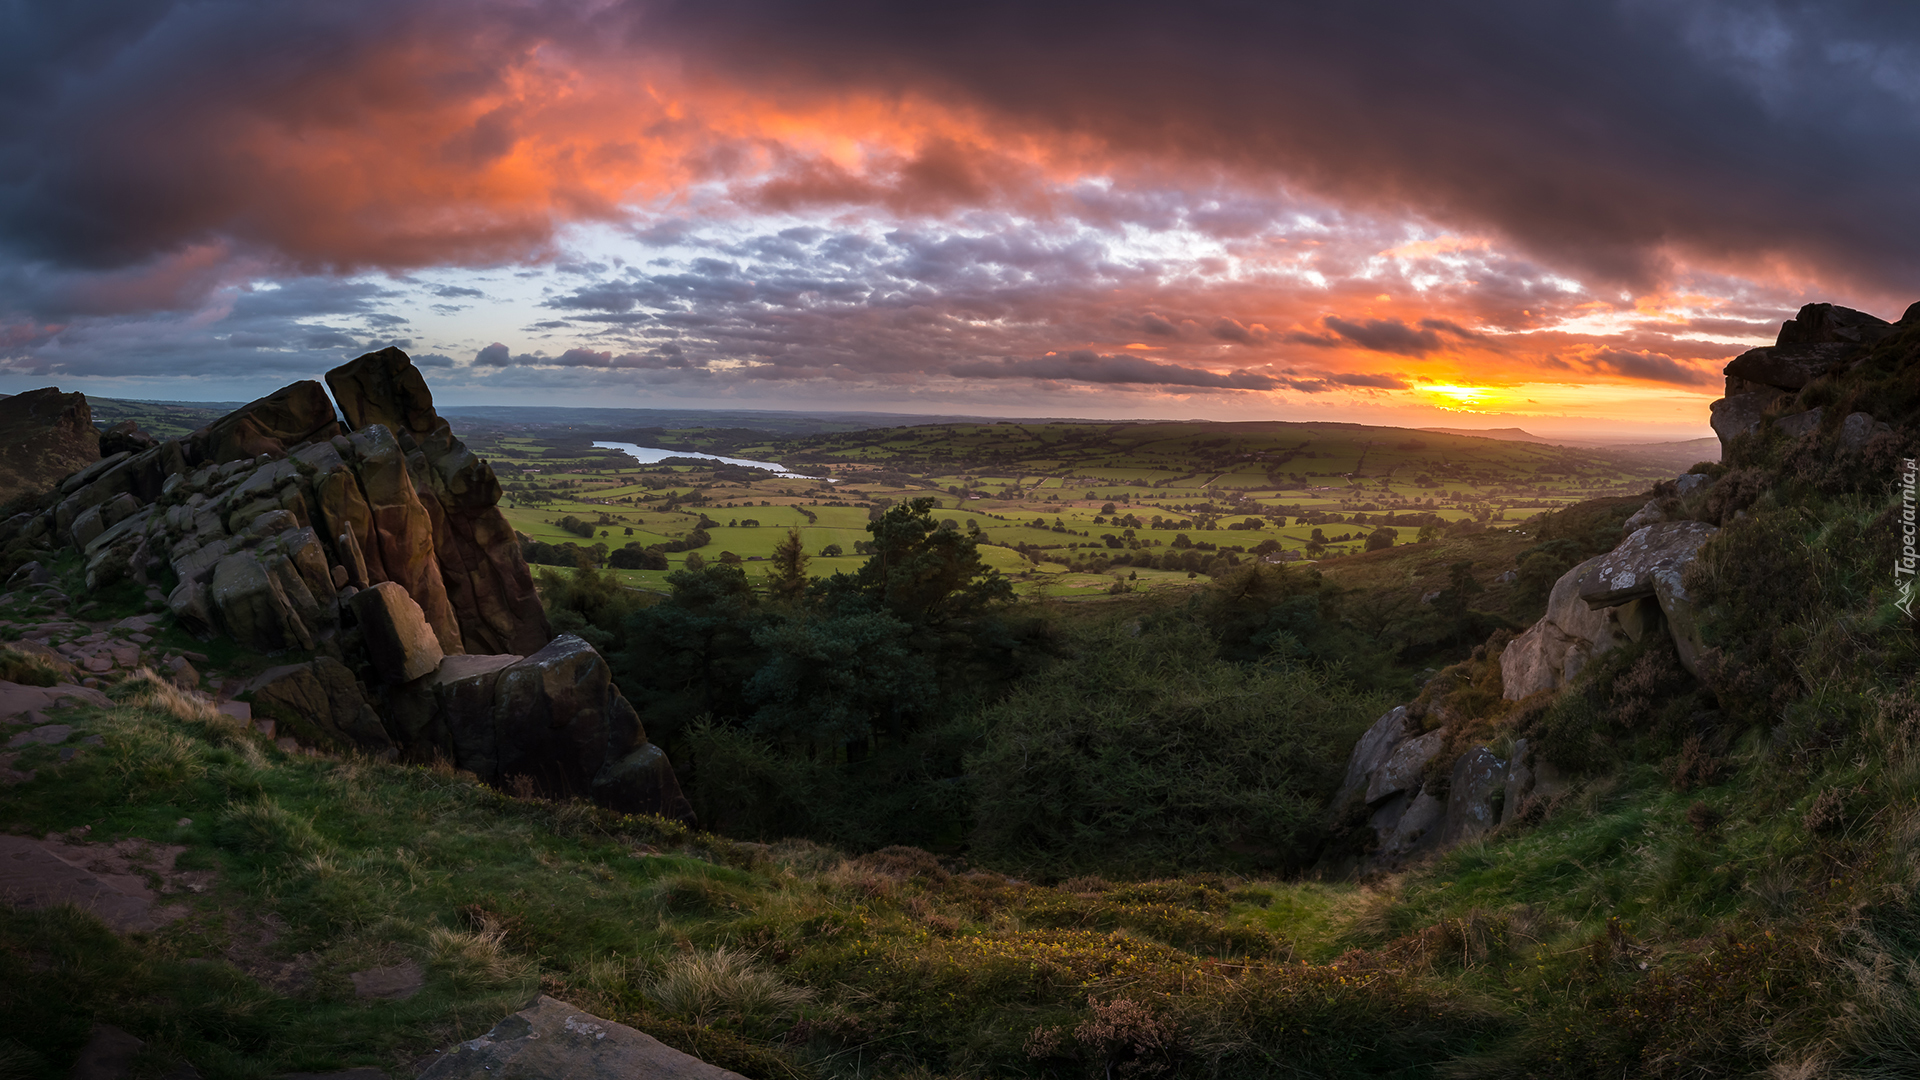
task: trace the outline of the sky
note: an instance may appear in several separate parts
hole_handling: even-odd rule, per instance
[[[107,397],[244,401],[389,344],[410,352],[441,402],[1082,417],[1326,420],[1638,438],[1702,437],[1726,360],[1772,337],[1802,303],[1834,301],[1895,320],[1920,294],[1920,6],[1900,4],[1557,0],[973,3],[555,0],[102,0],[82,5],[0,0],[0,393],[53,385]]]

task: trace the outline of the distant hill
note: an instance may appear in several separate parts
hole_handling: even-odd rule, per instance
[[[1425,427],[1417,430],[1438,433],[1482,437],[1507,441],[1524,442],[1547,445],[1559,445],[1551,440],[1534,435],[1516,427],[1485,429],[1470,429],[1439,427]]]
[[[1716,436],[1692,440],[1624,445],[1596,448],[1596,452],[1641,464],[1658,465],[1678,474],[1701,462],[1718,462],[1721,458],[1722,443]]]

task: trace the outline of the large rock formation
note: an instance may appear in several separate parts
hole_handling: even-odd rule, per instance
[[[1808,304],[1782,326],[1775,345],[1753,349],[1732,360],[1725,369],[1725,397],[1711,404],[1711,424],[1725,448],[1735,437],[1757,430],[1766,413],[1817,379],[1846,370],[1863,358],[1874,343],[1891,334],[1896,326],[1869,314],[1830,304]],[[1818,415],[1788,430],[1798,436],[1819,423]],[[1870,428],[1874,418],[1857,413]]]
[[[437,414],[424,379],[402,351],[391,348],[363,356],[325,376],[351,428],[358,432],[378,425],[392,432],[404,453],[434,530],[432,550],[468,652],[532,653],[551,635],[512,530],[497,505],[502,491],[492,468],[454,436],[447,421]]]
[[[55,544],[71,544],[85,552],[89,590],[130,579],[145,586],[169,568],[178,583],[166,603],[180,626],[202,636],[221,634],[258,653],[300,652],[309,656],[263,673],[242,694],[300,738],[420,761],[448,759],[490,781],[556,797],[590,796],[622,810],[691,816],[663,752],[648,742],[633,708],[613,684],[607,663],[583,640],[552,635],[515,537],[497,506],[501,488],[489,464],[466,448],[435,411],[424,381],[403,352],[387,348],[327,374],[349,422],[343,427],[321,383],[300,381],[237,410],[191,435],[113,454],[71,474],[33,508],[0,522],[0,546],[18,563]]]
[[[100,458],[99,437],[94,427],[90,407],[83,393],[64,393],[51,386],[0,399],[0,505],[25,495],[38,495],[53,489],[62,479]]]

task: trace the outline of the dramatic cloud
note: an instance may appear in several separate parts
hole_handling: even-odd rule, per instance
[[[986,410],[1011,387],[1097,413],[1102,393],[1251,410],[1320,402],[1453,409],[1499,396],[1569,410],[1575,393],[1605,385],[1618,415],[1647,400],[1697,425],[1721,364],[1808,300],[1831,298],[1894,316],[1920,287],[1920,205],[1909,197],[1920,141],[1920,10],[1880,3],[1562,3],[1188,4],[1177,12],[1133,0],[906,7],[869,0],[335,0],[116,0],[104,5],[0,5],[0,367],[20,379],[196,381],[170,396],[247,395],[380,343],[408,342],[455,394],[721,394],[773,404],[961,402]]]

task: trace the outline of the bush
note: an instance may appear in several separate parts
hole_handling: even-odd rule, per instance
[[[1136,872],[1236,861],[1285,866],[1309,857],[1318,842],[1317,816],[1338,781],[1351,742],[1382,709],[1382,702],[1340,688],[1311,671],[1274,666],[1240,667],[1214,658],[1211,639],[1195,627],[1174,624],[1134,638],[1116,629],[1085,643],[1079,656],[1027,681],[1007,701],[984,712],[985,743],[966,763],[978,802],[975,849],[984,856],[1064,874],[1079,868],[1122,868]]]

